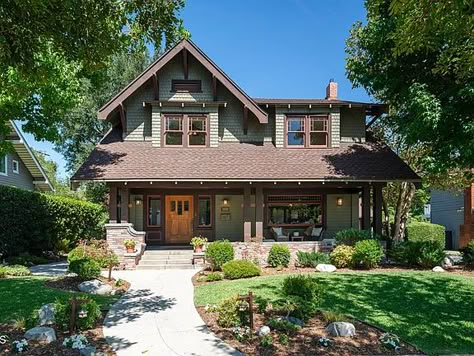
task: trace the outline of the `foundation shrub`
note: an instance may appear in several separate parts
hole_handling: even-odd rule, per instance
[[[394,246],[390,252],[390,256],[396,261],[402,264],[412,266],[417,266],[425,268],[430,268],[439,265],[443,262],[445,255],[444,249],[440,245],[438,241],[428,240],[426,241],[405,241]]]
[[[438,244],[440,248],[444,249],[445,245],[445,227],[443,226],[426,222],[412,222],[407,225],[406,232],[407,236],[407,240],[411,242],[418,242],[431,241],[434,243]]]
[[[352,259],[354,252],[354,247],[345,245],[339,245],[335,247],[335,248],[330,254],[330,260],[332,264],[338,268],[344,268],[351,267],[352,265]]]
[[[100,276],[101,268],[100,264],[96,261],[92,259],[85,257],[87,258],[79,259],[75,260],[69,263],[69,272],[75,273],[83,280],[90,280],[96,278]]]
[[[362,230],[352,228],[346,229],[338,231],[335,236],[337,244],[341,244],[350,246],[354,246],[358,241],[374,239],[381,239],[381,237],[372,233],[371,231],[366,230]]]
[[[363,240],[356,243],[354,248],[354,252],[352,258],[354,266],[370,269],[375,267],[379,264],[382,259],[384,255],[383,249],[378,240]]]
[[[329,258],[328,254],[320,252],[311,252],[297,251],[296,256],[297,254],[297,264],[302,267],[310,267],[314,268],[319,264],[326,264],[330,262],[330,258]]]
[[[286,245],[274,244],[271,248],[267,259],[267,263],[272,267],[288,267],[291,258],[291,254],[288,246]]]
[[[232,244],[227,240],[219,240],[211,242],[207,245],[205,253],[206,254],[206,258],[210,260],[212,270],[221,270],[223,265],[228,262],[234,260],[234,252]]]
[[[223,265],[222,269],[224,273],[225,278],[230,279],[235,279],[255,277],[260,275],[260,268],[252,262],[248,260],[235,260],[227,262]]]

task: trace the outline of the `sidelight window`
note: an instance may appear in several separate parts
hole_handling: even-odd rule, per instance
[[[211,198],[209,197],[199,197],[199,203],[198,207],[199,211],[198,219],[199,217],[198,224],[201,227],[207,227],[211,226]]]

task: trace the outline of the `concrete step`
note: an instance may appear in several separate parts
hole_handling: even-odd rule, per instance
[[[192,255],[148,255],[144,254],[141,259],[141,260],[160,261],[172,260],[181,259],[192,259]]]
[[[144,255],[188,255],[192,256],[193,255],[193,251],[191,250],[145,250]]]
[[[182,251],[191,250],[192,252],[192,246],[188,245],[175,246],[171,245],[169,246],[147,246],[146,250],[149,251],[154,251],[173,250],[184,250]]]
[[[138,264],[136,268],[138,270],[155,270],[174,269],[194,269],[195,267],[191,264],[183,264],[177,265],[179,264],[169,265],[142,265]]]
[[[179,265],[192,264],[192,260],[191,259],[187,259],[167,260],[145,260],[141,259],[139,263],[139,265]]]

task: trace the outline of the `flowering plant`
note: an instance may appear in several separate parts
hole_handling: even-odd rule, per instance
[[[28,346],[28,343],[26,339],[21,339],[23,340],[16,340],[12,342],[12,348],[15,353],[22,353],[22,352],[27,350]]]
[[[77,349],[80,350],[84,348],[88,345],[88,341],[86,337],[82,335],[77,334],[69,337],[65,338],[63,342],[63,346],[69,347],[73,349]]]
[[[380,342],[386,347],[393,350],[398,351],[400,350],[400,341],[398,337],[394,334],[389,333],[385,333],[379,337]]]
[[[217,305],[213,304],[212,305],[208,304],[204,308],[207,313],[214,313],[218,311],[218,309]]]
[[[322,346],[327,347],[329,347],[332,342],[331,340],[326,337],[323,336],[318,339],[318,343]]]
[[[208,241],[207,238],[199,235],[192,238],[190,244],[191,245],[195,248],[197,247],[201,247],[205,245]]]
[[[243,342],[247,340],[251,337],[251,331],[249,327],[247,326],[243,327],[237,326],[232,329],[232,332],[235,337],[239,342]]]
[[[132,239],[126,239],[124,242],[124,246],[131,249],[135,248],[136,244],[136,241]]]

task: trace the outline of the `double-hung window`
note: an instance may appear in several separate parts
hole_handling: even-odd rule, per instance
[[[324,148],[329,147],[329,119],[328,115],[288,115],[286,119],[286,143],[287,147],[296,148]]]
[[[164,145],[172,147],[207,147],[209,130],[207,116],[203,115],[164,115]]]

